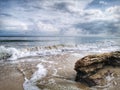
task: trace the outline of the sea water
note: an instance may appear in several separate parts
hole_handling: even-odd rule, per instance
[[[1,35],[0,40],[0,45],[6,46],[9,47],[9,46],[11,47],[15,47],[19,48],[17,47],[21,48],[28,47],[43,46],[57,45],[60,44],[75,45],[90,44],[96,44],[96,46],[99,42],[99,44],[103,44],[105,43],[106,45],[110,44],[118,46],[120,45],[120,37],[114,37],[106,36],[102,37],[98,36],[86,36],[88,37],[82,36],[26,36],[28,37],[24,36],[6,36],[2,37]]]
[[[120,50],[120,37],[107,37],[109,36],[104,37],[90,36],[86,37],[82,36],[48,36],[14,36],[3,36],[5,37],[0,37],[0,57],[1,59],[4,58],[4,55],[8,55],[10,56],[8,60],[15,60],[22,57],[33,56],[44,56],[48,55],[59,54],[65,52],[84,52],[82,51],[91,52],[107,52],[111,51]]]

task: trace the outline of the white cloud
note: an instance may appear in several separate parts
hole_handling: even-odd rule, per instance
[[[105,5],[109,4],[107,2],[103,1],[99,1],[99,4]]]
[[[51,24],[47,23],[44,23],[39,21],[37,24],[39,30],[43,32],[49,32],[47,33],[51,32],[55,32],[55,33],[60,31],[56,28],[56,27]]]
[[[83,22],[91,22],[100,20],[101,21],[119,21],[120,19],[120,6],[114,6],[112,7],[106,8],[105,11],[103,11],[99,9],[92,9],[84,10],[80,13],[83,13],[81,15],[83,16],[82,19],[80,17],[80,21]]]
[[[78,31],[74,29],[68,29],[70,30],[66,30],[64,33],[64,35],[70,36],[77,35],[78,35]]]
[[[120,6],[112,6],[114,7],[110,7],[105,10],[106,19],[108,19],[112,21],[119,21],[120,19]]]
[[[112,6],[114,7],[110,7],[106,9],[106,13],[107,12],[110,14],[120,14],[120,6]]]
[[[23,22],[16,19],[12,19],[8,18],[5,19],[5,18],[1,19],[0,20],[1,24],[1,28],[4,30],[4,29],[7,30],[28,30],[27,24]]]
[[[64,35],[71,36],[77,36],[87,34],[85,35],[90,34],[84,30],[79,28],[80,29],[74,28],[69,28],[68,30],[64,31]]]
[[[82,9],[84,9],[89,3],[93,1],[94,0],[45,0],[41,3],[44,3],[42,5],[46,7],[48,7],[56,4],[57,3],[63,3],[67,5],[68,5],[68,8],[70,6],[74,8],[75,9],[79,9],[77,8]]]
[[[83,12],[84,14],[83,20],[86,21],[87,23],[88,20],[88,22],[101,19],[105,18],[104,12],[100,11],[102,10],[96,9],[88,9],[90,10],[86,10]],[[87,17],[87,21],[86,20]],[[85,20],[84,19],[85,17]]]
[[[65,3],[69,3],[68,7],[69,11],[74,12],[81,12],[81,10],[83,10],[89,3],[93,1],[94,0],[67,0],[69,1]]]

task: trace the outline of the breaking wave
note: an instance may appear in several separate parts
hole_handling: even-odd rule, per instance
[[[8,47],[0,46],[0,60],[16,60],[20,58],[31,56],[44,56],[55,55],[65,53],[69,53],[73,52],[71,53],[75,52],[73,53],[89,52],[97,52],[95,53],[108,52],[118,50],[120,50],[119,45],[117,45],[113,42],[104,42],[102,43],[93,43],[87,44],[71,45],[59,45],[47,46],[43,47],[43,46],[34,47],[30,48],[30,47],[22,49],[17,49],[12,47]]]

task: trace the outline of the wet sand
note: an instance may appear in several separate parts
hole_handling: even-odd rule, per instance
[[[47,76],[37,81],[37,86],[43,90],[92,90],[104,90],[102,89],[109,90],[120,90],[120,79],[117,78],[120,78],[120,69],[117,67],[109,67],[105,69],[109,69],[117,74],[115,78],[116,85],[114,82],[111,86],[113,87],[107,88],[100,88],[96,87],[90,88],[87,86],[81,83],[74,82],[76,73],[74,70],[74,66],[75,62],[81,57],[76,57],[72,55],[66,54],[62,54],[64,55],[51,56],[42,58],[40,57],[31,57],[20,59],[19,62],[15,63],[5,63],[7,62],[0,63],[0,90],[23,90],[24,77],[26,77],[29,79],[30,79],[33,73],[37,70],[36,65],[40,63],[46,68],[47,72]],[[23,75],[23,71],[25,72],[25,76]],[[105,71],[103,70],[99,71],[101,72]]]
[[[18,71],[16,67],[16,65],[8,64],[4,64],[6,65],[0,65],[0,90],[23,90],[23,85],[22,87],[24,80],[24,79],[21,73],[19,72]]]
[[[30,76],[37,70],[36,65],[41,62],[37,61],[28,61],[26,60],[31,60],[31,58],[26,58],[24,59],[20,59],[20,61],[18,62],[10,61],[12,62],[1,62],[0,65],[0,90],[24,90],[23,85],[24,81],[24,77],[23,72],[19,71],[22,70],[24,71],[26,76],[28,79],[32,77]]]
[[[75,79],[76,72],[74,70],[74,63],[80,58],[78,57],[71,56],[67,54],[66,55],[62,55],[58,56],[60,55],[53,57],[51,57],[47,60],[49,61],[53,61],[55,62],[51,64],[53,65],[46,65],[44,62],[44,66],[49,68],[46,69],[50,72],[48,72],[46,77],[40,80],[38,80],[37,86],[40,88],[48,90],[81,90],[79,89],[83,90],[81,89],[86,90],[88,90],[88,87],[83,85],[83,84],[78,83],[74,81]]]
[[[25,73],[25,78],[26,76],[29,80],[30,79],[33,73],[37,70],[36,65],[40,63],[46,68],[48,72],[47,71],[47,76],[45,78],[41,79],[41,82],[44,82],[45,80],[45,83],[40,84],[39,79],[37,85],[39,86],[37,87],[43,88],[48,87],[46,86],[53,82],[50,80],[55,80],[56,82],[57,83],[63,83],[65,84],[62,84],[62,86],[65,85],[66,87],[65,83],[67,83],[71,84],[69,85],[75,85],[73,84],[78,85],[74,82],[75,74],[77,72],[75,72],[73,68],[74,68],[74,63],[75,63],[77,59],[74,58],[76,57],[69,57],[69,55],[65,54],[67,55],[61,55],[46,57],[44,59],[39,57],[35,57],[23,59],[20,60],[20,62],[14,63],[10,63],[6,62],[0,63],[1,64],[0,67],[0,90],[23,90],[24,77],[23,72],[20,71],[24,71]],[[59,85],[55,86],[57,87]],[[49,88],[51,87],[48,86]],[[33,62],[32,60],[33,58]],[[52,86],[51,88],[53,88]],[[68,82],[65,82],[66,81]]]

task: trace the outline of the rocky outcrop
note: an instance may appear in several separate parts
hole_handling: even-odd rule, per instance
[[[73,69],[75,69],[77,73],[75,81],[76,80],[78,82],[82,82],[88,85],[89,86],[101,85],[102,84],[108,82],[104,79],[107,77],[111,77],[110,76],[112,77],[113,74],[112,73],[110,70],[108,70],[101,74],[98,73],[99,70],[103,69],[107,66],[120,66],[120,51],[116,51],[114,52],[101,54],[93,55],[89,55],[82,58],[75,63],[75,68]]]

